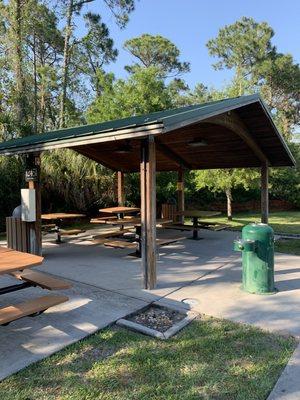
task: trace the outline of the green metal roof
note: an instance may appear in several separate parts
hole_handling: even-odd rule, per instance
[[[128,128],[136,128],[146,126],[153,124],[162,124],[165,131],[168,131],[179,125],[182,126],[193,120],[199,120],[248,104],[261,100],[258,94],[253,95],[244,96],[195,105],[157,112],[139,116],[134,116],[127,118],[93,124],[85,125],[52,131],[40,134],[33,135],[7,141],[0,144],[0,153],[10,152],[20,152],[25,147],[54,142],[58,142],[62,140],[86,137],[101,133],[119,131]]]

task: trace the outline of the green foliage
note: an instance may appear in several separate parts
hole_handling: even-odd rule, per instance
[[[116,60],[118,53],[117,49],[114,47],[114,43],[109,35],[109,31],[106,25],[101,20],[100,15],[88,12],[84,17],[88,31],[86,35],[76,44],[76,48],[73,55],[74,59],[73,61],[77,66],[78,70],[90,78],[93,90],[99,95],[101,94],[101,87],[98,78],[102,71],[102,67],[107,64]]]
[[[252,169],[226,169],[224,170],[217,169],[213,170],[200,170],[194,172],[196,186],[199,190],[204,187],[208,187],[211,191],[215,192],[224,191],[224,192],[228,189],[232,189],[240,186],[244,188],[245,190],[249,190],[252,184],[257,184],[259,177],[259,171]]]
[[[115,81],[112,75],[102,75],[100,79],[102,90],[101,95],[92,103],[87,112],[87,119],[90,123],[109,120],[158,111],[172,107],[172,100],[169,89],[165,84],[163,79],[159,75],[156,67],[150,67],[146,69],[139,69],[125,81],[120,79]]]
[[[63,211],[78,210],[91,214],[96,212],[99,208],[112,203],[114,196],[114,175],[110,171],[98,164],[68,149],[64,149],[45,153],[42,158],[42,179],[43,185],[42,190],[43,200],[43,204],[47,205],[48,211]]]
[[[14,208],[20,204],[20,187],[22,187],[24,172],[24,167],[21,159],[14,157],[9,158],[5,157],[0,157],[0,232],[5,231],[5,217],[10,216]]]
[[[178,75],[189,71],[191,65],[187,62],[182,62],[179,60],[180,52],[176,45],[166,38],[159,35],[153,36],[148,34],[144,34],[138,37],[125,41],[124,48],[132,54],[138,61],[132,65],[124,67],[131,73],[141,67],[146,68],[153,67],[157,68],[160,74],[165,77],[168,75]]]
[[[220,29],[217,37],[208,41],[207,46],[211,55],[219,57],[220,61],[214,65],[216,69],[226,68],[231,69],[233,68],[239,71],[241,77],[246,77],[252,70],[254,68],[274,51],[274,49],[271,43],[271,38],[275,35],[272,29],[266,22],[258,23],[252,18],[243,17],[239,20],[232,24]]]
[[[235,76],[232,85],[239,89],[236,95],[240,95],[259,90],[272,111],[279,126],[286,137],[290,139],[293,128],[300,124],[300,70],[299,65],[295,63],[291,55],[278,53],[276,48],[271,41],[274,34],[273,30],[266,22],[258,23],[251,18],[242,17],[239,21],[220,29],[217,37],[208,41],[207,46],[211,55],[219,57],[219,62],[214,66],[218,69],[228,68],[235,70]]]
[[[275,120],[280,130],[286,138],[291,139],[293,129],[299,125],[300,121],[300,71],[299,64],[295,63],[292,56],[288,54],[275,53],[273,56],[261,63],[256,73],[256,78],[261,82],[261,93],[273,112],[275,117]]]
[[[213,192],[224,192],[226,196],[227,200],[227,213],[228,219],[232,219],[232,214],[231,203],[233,199],[233,189],[241,187],[246,190],[250,190],[248,189],[256,185],[258,181],[259,175],[258,171],[251,169],[216,169],[214,170],[205,170],[195,171],[194,174],[196,187],[199,189],[206,187]]]
[[[296,161],[296,167],[279,168],[271,170],[270,183],[270,195],[274,198],[287,200],[293,204],[298,208],[300,207],[300,144],[290,144],[290,147]]]
[[[128,22],[129,20],[129,14],[134,11],[135,5],[136,0],[104,0],[104,2],[110,10],[120,28],[124,28]]]

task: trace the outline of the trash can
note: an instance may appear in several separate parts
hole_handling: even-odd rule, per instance
[[[242,239],[236,240],[234,242],[234,251],[242,251],[242,289],[250,293],[263,294],[271,294],[276,292],[274,285],[274,233],[272,228],[266,224],[260,223],[254,223],[245,226],[242,231]]]

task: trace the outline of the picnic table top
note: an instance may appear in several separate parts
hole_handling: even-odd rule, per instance
[[[0,270],[0,275],[9,273],[15,271],[21,270],[33,267],[42,264],[44,258],[40,256],[9,249],[1,247]]]
[[[195,210],[186,210],[181,213],[181,215],[188,217],[196,217],[201,218],[217,216],[221,214],[221,212],[217,211],[213,211]]]
[[[85,214],[67,213],[50,213],[48,214],[42,214],[41,217],[42,219],[47,220],[65,219],[69,219],[86,217],[86,215]]]
[[[113,225],[129,225],[140,226],[141,224],[141,218],[134,218],[130,219],[124,218],[125,219],[110,220],[108,223],[108,224]],[[160,225],[167,224],[171,223],[173,221],[170,219],[157,219],[156,221],[156,225]]]
[[[12,251],[12,249],[6,247],[0,246],[0,254],[10,251]]]
[[[134,212],[139,212],[140,210],[140,208],[132,207],[118,206],[116,207],[112,207],[100,209],[99,211],[104,213],[117,214],[122,213],[124,214]]]

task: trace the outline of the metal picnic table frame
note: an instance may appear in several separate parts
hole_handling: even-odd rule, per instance
[[[132,220],[130,219],[121,219],[113,221],[110,221],[109,224],[114,225],[122,225],[120,226],[129,225],[133,225],[135,229],[135,238],[137,242],[137,248],[135,252],[130,254],[130,255],[135,256],[140,258],[142,254],[141,237],[142,227],[140,218],[133,218]],[[157,219],[156,222],[156,226],[166,224],[168,224],[173,221],[166,219]]]
[[[189,239],[196,240],[200,240],[203,239],[199,237],[199,218],[203,218],[217,216],[221,214],[221,212],[217,211],[211,211],[191,210],[186,210],[181,213],[184,217],[188,217],[192,218],[193,226],[193,233],[191,238]]]

